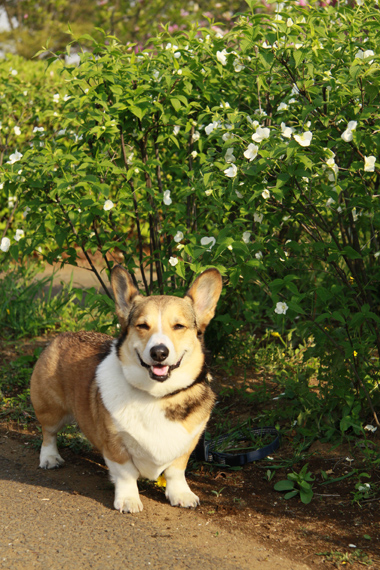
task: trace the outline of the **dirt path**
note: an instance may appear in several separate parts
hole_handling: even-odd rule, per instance
[[[281,570],[305,570],[311,567],[282,558],[238,531],[229,533],[217,525],[199,516],[196,511],[171,508],[161,493],[153,499],[143,494],[144,511],[137,515],[123,515],[112,509],[113,491],[102,465],[74,456],[74,463],[67,463],[64,468],[54,471],[37,470],[38,451],[21,441],[4,434],[0,434],[0,544],[0,568],[16,570],[29,568],[68,569],[121,569],[125,570],[154,569],[177,569],[230,570],[240,569]]]

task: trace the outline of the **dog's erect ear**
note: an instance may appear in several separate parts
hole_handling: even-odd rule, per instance
[[[200,330],[203,332],[215,314],[215,310],[222,288],[222,280],[221,275],[217,269],[207,269],[196,279],[186,294],[192,300]]]
[[[127,270],[120,265],[116,265],[112,270],[111,275],[111,283],[116,303],[116,312],[120,323],[123,329],[127,326],[127,322],[128,316],[133,299],[140,293],[134,284],[130,275]]]

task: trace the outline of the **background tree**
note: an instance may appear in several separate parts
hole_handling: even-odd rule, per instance
[[[49,48],[56,52],[64,49],[70,38],[67,33],[69,24],[75,36],[91,33],[100,40],[100,35],[94,32],[94,27],[100,27],[108,34],[115,35],[123,43],[136,43],[140,49],[150,37],[154,37],[164,26],[168,26],[170,32],[187,29],[193,24],[206,25],[211,21],[222,24],[224,29],[232,26],[235,14],[246,10],[246,2],[239,0],[228,1],[224,0],[207,2],[203,0],[196,2],[189,2],[186,6],[179,0],[170,1],[160,0],[153,2],[145,0],[100,0],[96,2],[86,0],[76,3],[65,0],[44,0],[40,1],[20,0],[1,0],[0,4],[7,16],[11,30],[0,32],[0,43],[10,46],[14,52],[27,58],[32,58],[39,49],[49,40]]]

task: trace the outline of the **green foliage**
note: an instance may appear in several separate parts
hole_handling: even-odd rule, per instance
[[[62,292],[58,295],[53,295],[53,276],[35,279],[39,267],[33,264],[29,264],[25,267],[13,265],[4,273],[0,282],[0,320],[2,324],[1,337],[5,339],[12,338],[16,339],[28,336],[36,336],[44,332],[58,328],[62,328],[60,322],[64,315],[67,316],[65,309],[75,298],[71,284],[64,286]]]
[[[322,403],[332,396],[338,412],[331,429],[358,430],[364,411],[378,402],[380,336],[378,311],[379,305],[379,172],[380,120],[378,108],[380,14],[373,1],[361,6],[289,6],[280,14],[264,15],[254,10],[239,17],[224,37],[209,27],[171,36],[166,32],[152,39],[149,47],[139,53],[98,30],[90,51],[82,52],[80,66],[64,65],[53,90],[49,85],[35,96],[34,112],[26,116],[19,136],[10,123],[2,143],[4,163],[0,176],[5,198],[17,196],[19,205],[11,225],[3,210],[3,226],[8,232],[23,228],[25,235],[11,244],[8,255],[15,259],[27,257],[40,247],[45,261],[76,264],[79,247],[86,256],[100,252],[108,272],[116,253],[124,255],[124,265],[140,279],[144,292],[181,293],[199,270],[216,265],[224,275],[226,284],[218,315],[208,332],[215,351],[226,346],[233,331],[253,332],[263,325],[282,335],[291,327],[299,339],[313,339],[304,358],[320,359],[315,392],[305,380],[305,397]],[[24,72],[12,77],[7,70],[9,105],[15,100],[20,107],[25,81]],[[61,54],[48,59],[56,81]],[[14,163],[16,148],[24,155]],[[26,218],[19,217],[25,208],[29,208]],[[32,131],[39,124],[46,130]]]
[[[86,46],[92,48],[91,32],[97,37],[97,27],[104,28],[108,34],[117,36],[123,44],[131,43],[140,47],[159,32],[166,26],[171,31],[187,29],[197,23],[201,26],[212,22],[215,30],[220,30],[220,23],[231,28],[235,13],[246,10],[247,2],[236,0],[207,1],[189,2],[186,6],[178,0],[173,0],[169,3],[162,0],[147,2],[131,0],[115,0],[112,4],[107,0],[96,1],[84,0],[75,3],[68,0],[40,0],[36,2],[32,0],[12,0],[2,4],[12,25],[9,32],[0,32],[0,41],[20,55],[31,59],[39,49],[49,41],[50,48],[56,51],[64,49],[68,40],[68,26],[78,37],[82,36]],[[263,7],[258,3],[258,9]]]
[[[281,480],[274,485],[274,489],[277,491],[288,491],[285,495],[285,499],[289,499],[299,494],[301,501],[305,504],[309,504],[313,497],[313,492],[312,488],[314,479],[311,473],[307,471],[308,466],[306,463],[299,473],[294,472],[287,474],[287,480]]]

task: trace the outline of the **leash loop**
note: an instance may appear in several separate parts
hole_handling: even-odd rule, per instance
[[[261,428],[254,428],[247,431],[249,435],[261,437],[267,435],[273,435],[277,437],[269,444],[255,450],[239,454],[226,453],[213,451],[227,439],[231,438],[231,434],[226,434],[206,442],[203,434],[196,449],[196,459],[212,463],[217,463],[222,465],[235,466],[241,466],[247,463],[262,459],[279,448],[280,442],[280,433],[275,427],[265,427]],[[237,432],[234,438],[236,440],[247,440],[247,433]]]

